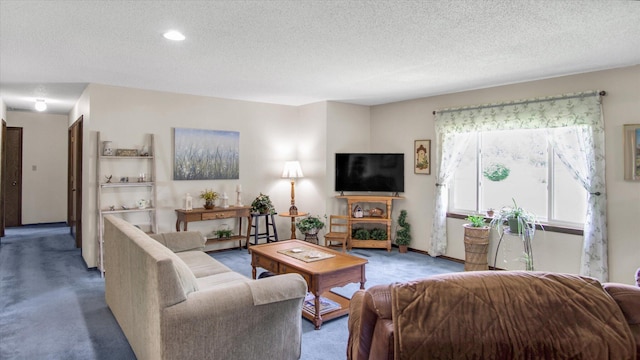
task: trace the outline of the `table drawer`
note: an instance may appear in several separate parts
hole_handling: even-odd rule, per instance
[[[222,211],[218,212],[214,212],[202,213],[202,220],[210,220],[221,219],[232,218],[237,217],[237,213],[234,211]]]
[[[301,275],[305,280],[307,282],[308,286],[311,286],[311,279],[309,275],[301,273],[292,268],[289,268],[288,266],[281,264],[280,267],[280,272],[281,274],[290,273],[297,273]]]
[[[254,255],[254,264],[256,267],[260,267],[265,269],[266,270],[274,273],[277,274],[279,273],[278,264],[277,262],[271,259],[266,258],[262,257],[259,255]]]

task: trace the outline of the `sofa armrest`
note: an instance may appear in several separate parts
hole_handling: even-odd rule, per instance
[[[254,305],[263,305],[280,301],[295,299],[301,296],[304,298],[307,292],[307,285],[305,280],[300,274],[294,273],[289,273],[260,279],[248,283],[253,297]]]
[[[200,232],[194,231],[189,231],[185,232],[176,232],[155,234],[151,234],[150,237],[161,243],[175,253],[186,251],[196,250],[203,251],[206,243],[206,239]]]
[[[164,359],[213,359],[246,359],[255,358],[257,354],[266,359],[296,359],[300,357],[302,328],[302,306],[306,291],[306,282],[296,274],[291,274],[295,276],[278,276],[279,284],[275,286],[276,282],[270,284],[276,293],[282,294],[271,297],[271,302],[263,301],[263,305],[254,305],[253,288],[260,283],[266,284],[266,279],[223,283],[210,288],[191,293],[185,301],[163,309],[161,314],[162,350]]]
[[[616,283],[604,283],[603,287],[608,294],[614,299],[622,311],[635,339],[636,345],[636,355],[640,360],[640,287]]]
[[[365,291],[356,292],[352,298],[352,304],[350,307],[350,319],[353,315],[358,318],[350,324],[349,330],[350,332],[349,337],[351,342],[348,346],[353,346],[356,348],[351,349],[351,359],[369,359],[371,354],[372,348],[376,334],[380,334],[381,329],[375,328],[382,326],[382,320],[391,320],[391,290],[390,285],[378,285],[370,288]],[[374,354],[380,357],[382,354]]]
[[[627,321],[631,325],[640,325],[640,287],[616,283],[604,283],[603,287],[608,294],[613,298],[621,309]]]
[[[363,302],[365,291],[363,290],[358,290],[353,295],[350,300],[348,322],[348,333],[347,356],[347,360],[354,360],[358,359],[358,350],[360,341],[359,341],[361,321],[361,317]]]

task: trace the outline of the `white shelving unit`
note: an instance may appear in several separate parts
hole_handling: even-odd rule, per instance
[[[148,148],[149,154],[145,156],[107,156],[103,155],[101,136],[100,132],[97,132],[97,160],[96,169],[98,224],[98,234],[99,252],[98,267],[103,277],[105,272],[104,261],[104,215],[114,214],[124,217],[148,214],[148,220],[134,224],[144,231],[150,233],[157,233],[157,217],[156,174],[154,152],[154,134],[148,134],[145,144]],[[149,202],[145,208],[138,208],[137,203],[139,197]],[[119,200],[119,204],[109,202],[108,198]],[[143,182],[139,177],[140,173],[145,173],[145,178]],[[107,175],[112,175],[111,182],[107,182]],[[136,173],[131,169],[135,168],[143,170]],[[117,171],[123,171],[117,176],[113,175]],[[128,177],[128,181],[121,180]]]

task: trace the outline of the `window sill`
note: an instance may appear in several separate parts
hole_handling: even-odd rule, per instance
[[[583,236],[583,229],[579,229],[554,225],[543,224],[542,223],[543,228],[538,225],[535,227],[539,230],[544,230],[544,231],[560,233],[567,234]],[[447,218],[462,219],[466,219],[468,215],[459,213],[453,213],[447,212]],[[486,219],[487,224],[491,219]]]

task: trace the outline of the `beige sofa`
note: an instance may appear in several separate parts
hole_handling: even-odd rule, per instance
[[[136,227],[117,217],[105,216],[105,291],[106,301],[128,340],[138,359],[298,359],[301,353],[301,319],[302,303],[307,290],[306,282],[299,274],[289,274],[254,280],[234,272],[202,251],[205,240],[200,233],[189,232],[155,235],[153,239]]]

